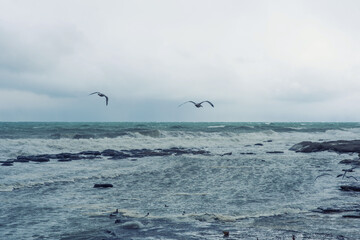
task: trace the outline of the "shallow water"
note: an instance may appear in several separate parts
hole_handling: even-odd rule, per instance
[[[293,235],[298,239],[360,239],[360,220],[343,218],[341,214],[325,214],[314,211],[319,207],[352,207],[358,204],[359,194],[339,191],[339,185],[346,183],[351,183],[356,180],[336,177],[346,166],[339,164],[339,160],[358,157],[350,154],[340,155],[332,152],[310,153],[298,153],[288,150],[291,146],[302,141],[354,140],[360,135],[360,123],[0,123],[0,160],[13,159],[20,155],[53,154],[66,152],[75,153],[89,150],[102,151],[106,149],[122,150],[145,149],[169,149],[175,147],[207,150],[210,154],[196,155],[190,154],[132,158],[116,160],[103,156],[93,159],[86,159],[61,162],[52,159],[48,162],[40,163],[31,162],[23,163],[16,162],[11,166],[0,166],[0,239],[222,239],[224,230],[231,232],[227,239],[290,239]],[[114,188],[92,188],[97,183],[112,183]],[[358,169],[351,175],[359,178]],[[117,208],[119,213],[110,216]],[[316,179],[320,174],[329,174]],[[282,153],[268,153],[278,150]]]

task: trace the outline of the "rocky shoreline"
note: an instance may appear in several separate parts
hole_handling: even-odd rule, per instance
[[[35,162],[39,163],[48,162],[51,160],[56,160],[60,162],[66,162],[76,160],[95,159],[99,159],[103,157],[111,160],[115,160],[128,159],[135,160],[139,158],[148,157],[162,156],[181,155],[185,154],[200,155],[210,155],[210,152],[202,149],[189,148],[173,147],[174,148],[162,149],[153,149],[155,150],[147,149],[118,150],[111,149],[107,149],[101,152],[99,151],[84,151],[77,153],[67,153],[51,154],[29,155],[28,156],[22,155],[19,156],[15,159],[9,159],[5,161],[1,162],[3,166],[13,166],[14,163]]]
[[[339,164],[344,164],[352,166],[350,169],[342,169],[343,173],[336,176],[337,178],[344,179],[349,179],[353,182],[345,185],[343,184],[339,186],[339,190],[347,194],[360,194],[360,185],[356,177],[346,173],[354,173],[356,169],[360,167],[360,145],[360,140],[351,140],[347,141],[343,140],[339,140],[337,141],[315,142],[308,141],[304,141],[294,145],[288,150],[304,153],[310,153],[326,151],[331,151],[336,152],[340,154],[349,153],[355,153],[359,154],[359,156],[354,159],[345,159],[339,162]],[[313,211],[318,213],[327,214],[345,214],[341,216],[344,218],[352,218],[356,219],[360,218],[360,209],[359,205],[353,205],[351,206],[335,206],[324,208],[320,207]],[[322,174],[316,178],[323,176],[331,174]],[[353,183],[355,179],[356,183]]]
[[[343,140],[339,140],[337,141],[315,142],[308,141],[304,141],[294,145],[289,150],[306,153],[316,152],[327,151],[333,151],[339,153],[360,153],[360,140],[348,140],[350,141]]]

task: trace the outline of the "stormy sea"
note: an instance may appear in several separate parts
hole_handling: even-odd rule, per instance
[[[360,187],[360,168],[358,152],[356,148],[348,147],[342,153],[333,149],[334,141],[358,140],[360,136],[360,123],[208,123],[111,123],[53,122],[49,123],[33,122],[0,122],[0,239],[142,239],[182,239],[186,240],[239,239],[360,239]],[[323,144],[307,147],[296,145],[302,142],[320,143],[329,142],[329,150]]]

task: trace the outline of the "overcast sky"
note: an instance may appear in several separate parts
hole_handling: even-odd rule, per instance
[[[360,1],[354,0],[285,0],[281,1],[225,0],[212,1],[208,0],[77,0],[0,0],[0,121],[360,121]],[[216,108],[206,105],[198,110],[192,104],[178,105],[189,100],[211,100]],[[95,91],[104,92],[109,98],[109,105],[105,107],[105,98],[88,94]]]

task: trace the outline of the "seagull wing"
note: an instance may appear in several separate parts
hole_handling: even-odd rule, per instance
[[[106,99],[106,105],[108,105],[108,97],[105,95],[104,95]]]
[[[205,102],[209,103],[213,108],[215,106],[209,101],[204,101],[199,104],[201,104]]]
[[[100,92],[94,92],[88,95],[98,94]]]
[[[194,104],[195,106],[196,104],[196,103],[192,101],[187,101],[183,103],[178,106],[179,107],[189,102]]]

